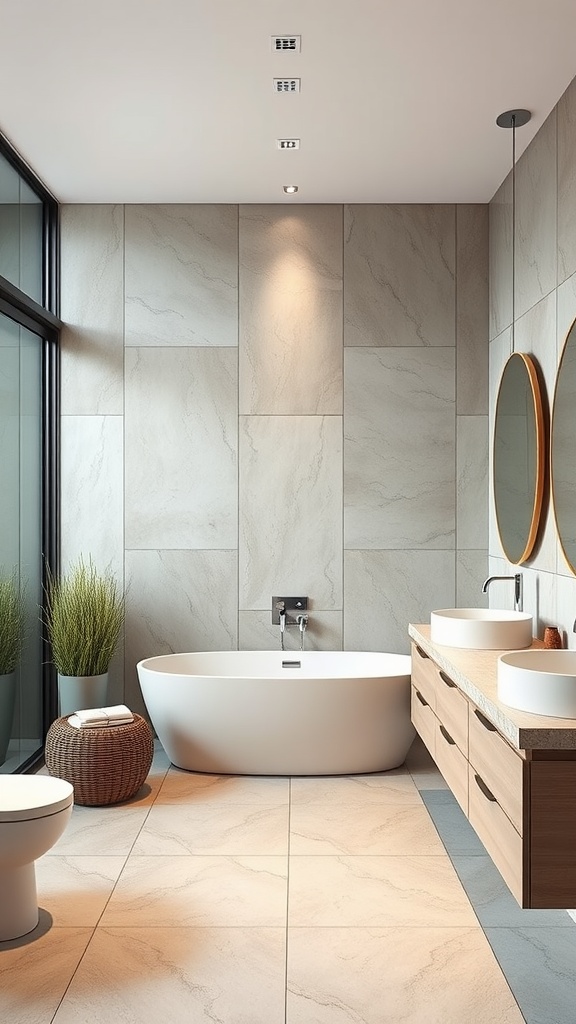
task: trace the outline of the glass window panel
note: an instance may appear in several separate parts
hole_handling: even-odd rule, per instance
[[[19,175],[6,158],[0,153],[0,275],[18,287],[37,302],[42,304],[43,216],[43,205],[41,199]]]

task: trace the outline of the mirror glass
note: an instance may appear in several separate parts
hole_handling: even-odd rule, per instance
[[[552,497],[558,536],[566,559],[572,571],[576,573],[576,481],[574,447],[576,434],[576,320],[569,331],[565,342],[556,380],[553,409],[551,443],[551,463]]]
[[[514,353],[507,362],[502,375],[497,399],[494,430],[493,467],[494,498],[497,524],[502,547],[507,558],[511,563],[520,564],[528,558],[533,549],[537,534],[543,497],[545,460],[544,425],[541,395],[535,366],[530,357],[522,353]]]

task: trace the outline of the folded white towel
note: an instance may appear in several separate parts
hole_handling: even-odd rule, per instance
[[[110,722],[115,720],[129,718],[133,717],[129,708],[125,705],[117,705],[109,707],[79,710],[75,713],[82,723],[95,722]]]
[[[75,728],[82,729],[92,729],[105,728],[120,725],[134,723],[134,717],[131,713],[129,716],[122,718],[107,719],[88,721],[82,721],[77,713],[67,718],[68,723]]]
[[[73,715],[68,718],[69,724],[76,728],[92,728],[105,727],[122,724],[128,724],[134,721],[134,717],[129,708],[125,705],[110,706],[112,707],[79,710]]]

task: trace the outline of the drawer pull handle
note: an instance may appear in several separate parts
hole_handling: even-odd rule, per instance
[[[496,727],[478,710],[474,708],[474,713],[480,723],[489,731],[493,732],[497,732]]]
[[[481,778],[481,777],[476,774],[475,773],[474,777],[477,784],[479,788],[483,794],[489,801],[493,802],[497,802],[496,798],[489,789]]]
[[[439,675],[442,680],[448,687],[452,688],[456,688],[456,683],[451,679],[443,672],[439,670]]]
[[[453,739],[441,723],[439,727],[441,733],[447,742],[451,745],[455,745],[455,741]]]
[[[416,688],[415,690],[416,696],[420,703],[424,706],[429,706],[428,703],[422,695]]]
[[[428,659],[429,661],[429,657],[416,643],[415,648],[415,649],[419,656],[423,659]]]

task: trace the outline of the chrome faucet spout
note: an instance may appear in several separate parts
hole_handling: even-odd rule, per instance
[[[487,578],[482,585],[482,592],[487,593],[490,584],[495,581],[504,581],[509,580],[514,582],[514,610],[519,612],[523,611],[523,578],[522,573],[517,573],[513,575],[494,575]]]

